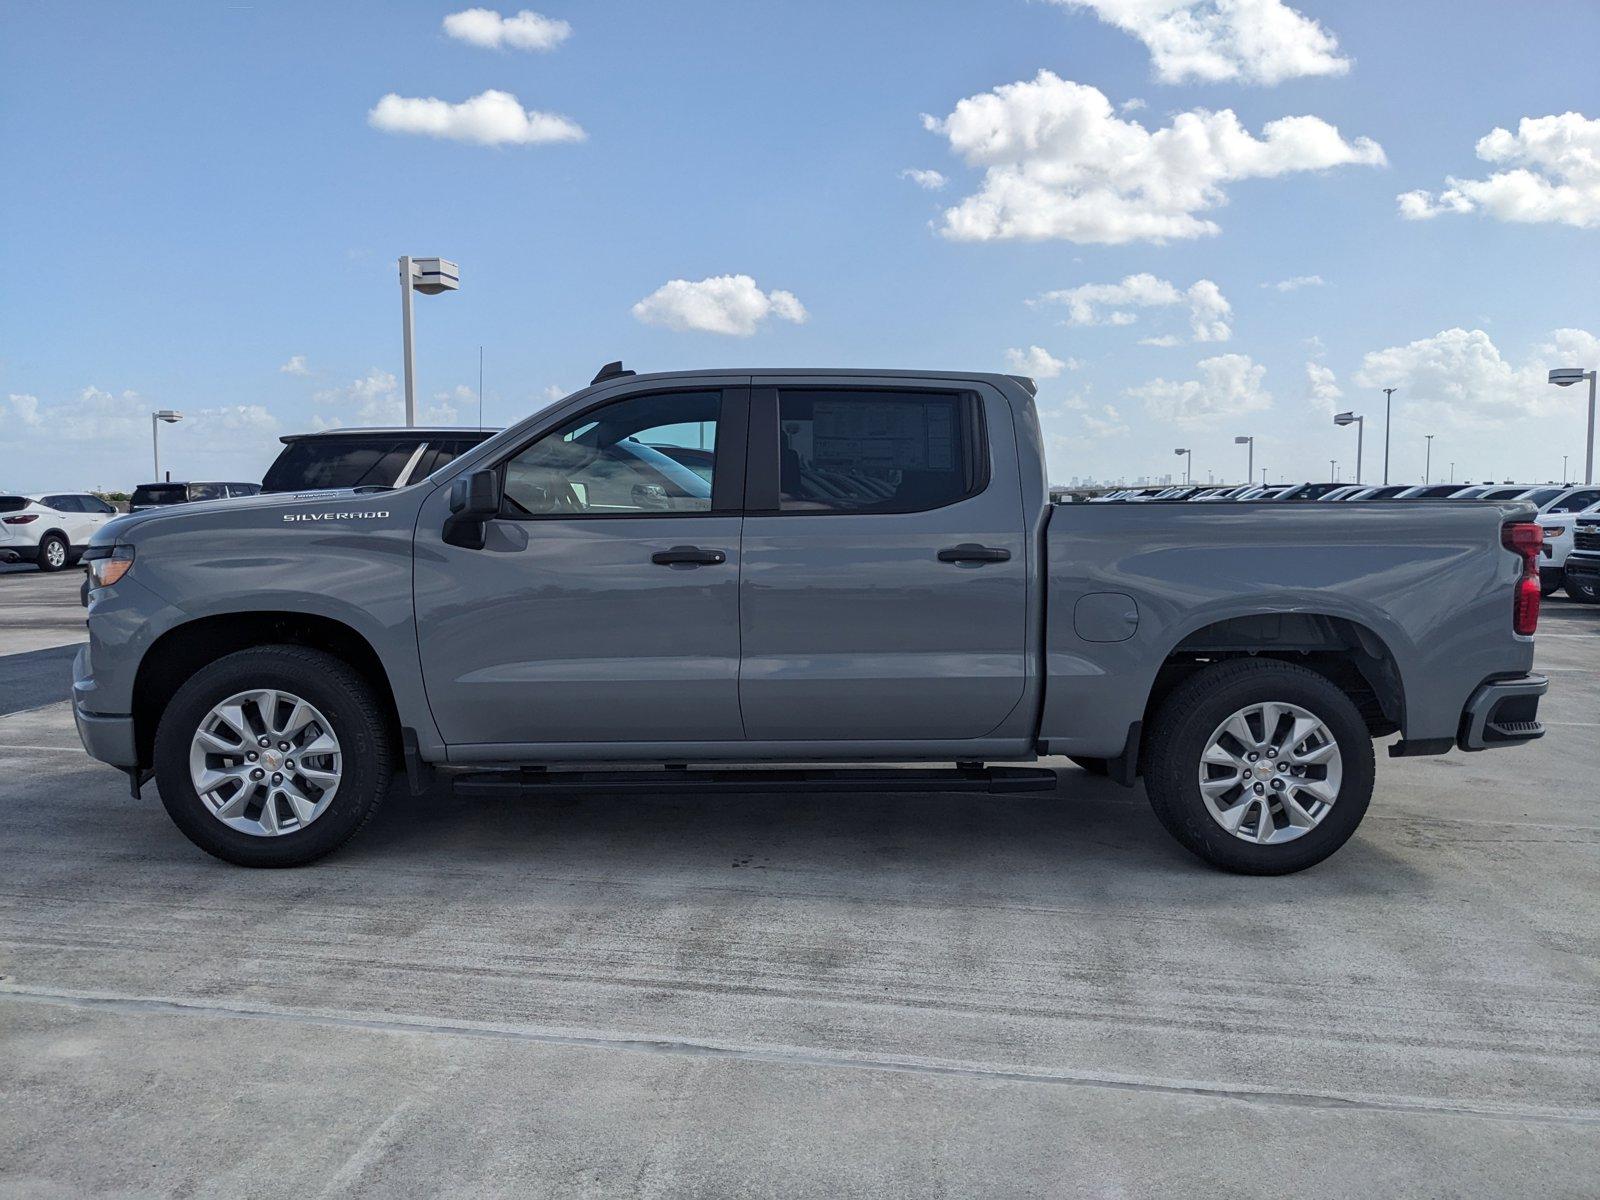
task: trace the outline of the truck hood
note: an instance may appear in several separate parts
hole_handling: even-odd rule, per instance
[[[219,524],[225,524],[227,515],[257,514],[262,510],[292,511],[296,509],[325,507],[330,503],[354,500],[367,502],[396,492],[345,488],[264,494],[255,496],[182,503],[125,514],[108,522],[93,534],[90,546],[101,546],[132,542],[163,531],[163,527],[177,528],[178,524],[211,518]],[[399,490],[410,492],[413,487]]]

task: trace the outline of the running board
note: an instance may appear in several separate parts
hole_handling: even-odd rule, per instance
[[[981,767],[976,768],[838,769],[758,769],[692,770],[674,768],[624,771],[559,771],[529,769],[466,773],[452,776],[456,794],[466,796],[535,795],[557,793],[602,793],[647,792],[653,794],[815,792],[1032,792],[1057,790],[1057,773],[1049,768]]]

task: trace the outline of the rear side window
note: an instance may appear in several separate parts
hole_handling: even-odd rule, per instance
[[[191,483],[188,488],[188,499],[192,501],[201,501],[227,498],[226,486],[221,483]]]
[[[416,440],[372,439],[337,437],[299,439],[286,445],[265,475],[262,487],[263,492],[284,492],[365,486],[392,486],[418,446]]]
[[[6,513],[19,511],[25,508],[32,502],[27,497],[7,496],[0,496],[0,513]]]
[[[779,511],[798,513],[855,513],[924,511],[952,504],[979,491],[984,484],[981,421],[976,397],[970,394],[852,389],[785,389],[779,392]]]
[[[187,494],[183,484],[157,484],[155,485],[143,485],[136,487],[130,498],[130,505],[159,505],[183,503]]]
[[[228,487],[229,495],[233,497],[242,497],[259,495],[262,489],[260,485],[249,483],[229,483]]]

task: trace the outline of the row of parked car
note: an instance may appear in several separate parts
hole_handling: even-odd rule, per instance
[[[333,430],[282,437],[283,448],[261,481],[165,481],[137,485],[130,494],[127,511],[272,493],[295,493],[326,489],[399,487],[433,472],[498,431],[454,428]],[[63,491],[0,495],[0,563],[34,562],[44,571],[59,570],[77,561],[95,530],[122,511],[92,492]]]

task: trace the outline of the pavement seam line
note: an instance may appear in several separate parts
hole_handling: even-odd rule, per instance
[[[824,1051],[729,1045],[664,1037],[656,1038],[594,1033],[580,1034],[534,1028],[391,1016],[359,1017],[256,1006],[244,1006],[0,984],[1,999],[130,1016],[155,1015],[274,1021],[367,1032],[459,1037],[640,1054],[719,1059],[775,1065],[880,1071],[1005,1083],[1117,1090],[1232,1101],[1266,1106],[1398,1113],[1554,1124],[1600,1125],[1600,1111],[1563,1112],[1512,1104],[1449,1104],[1418,1098],[1398,1099],[1232,1087],[1219,1084],[1179,1083],[1091,1073],[1028,1071],[969,1064],[942,1063],[909,1057],[841,1054]]]

